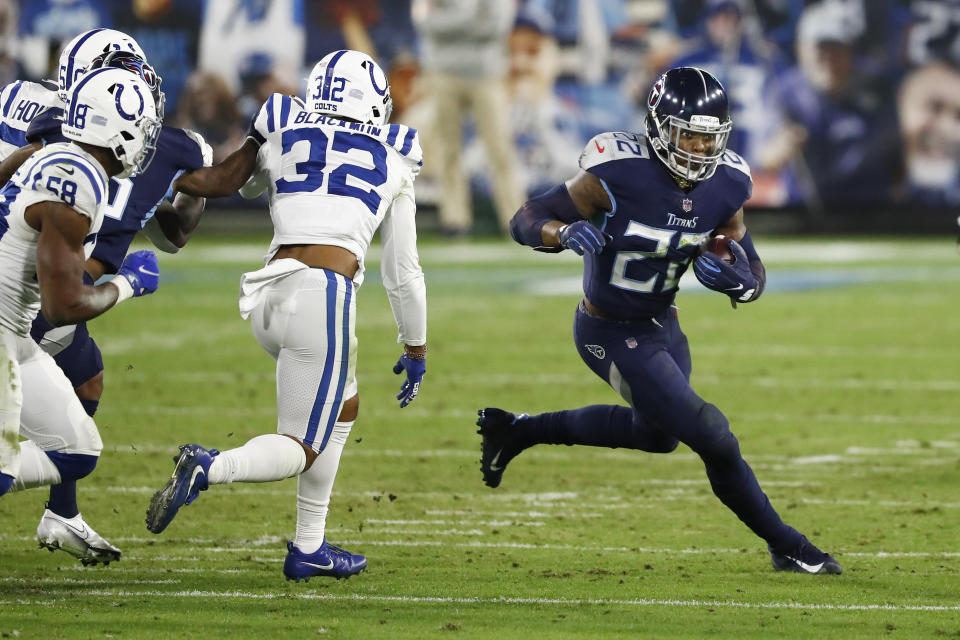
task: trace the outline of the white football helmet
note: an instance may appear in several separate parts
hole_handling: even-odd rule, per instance
[[[392,109],[392,101],[389,84],[383,70],[369,55],[353,50],[338,50],[327,55],[315,65],[308,79],[306,95],[306,106],[313,111],[340,118],[350,118],[360,122],[382,126],[388,122]]]
[[[123,171],[113,177],[123,179],[146,169],[153,157],[161,127],[151,89],[139,76],[122,69],[104,68],[89,72],[73,86],[67,101],[65,120],[61,130],[64,136],[71,140],[109,149],[122,164]]]
[[[62,100],[66,101],[72,87],[78,79],[86,73],[95,58],[111,51],[130,51],[146,61],[146,55],[136,41],[130,36],[122,32],[111,29],[98,28],[79,34],[66,45],[61,52],[59,60],[58,85],[59,89],[58,94]]]

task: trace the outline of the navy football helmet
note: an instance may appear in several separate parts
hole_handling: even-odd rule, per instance
[[[90,64],[89,71],[101,68],[120,68],[136,74],[147,84],[155,101],[157,118],[162,121],[164,116],[165,94],[160,88],[162,79],[152,66],[148,64],[144,58],[134,52],[113,50],[97,56]]]
[[[657,156],[671,172],[683,179],[694,181],[707,180],[713,175],[725,150],[732,126],[726,92],[718,80],[708,72],[694,67],[678,67],[668,71],[658,78],[650,92],[647,103],[648,113],[646,120],[647,135]]]

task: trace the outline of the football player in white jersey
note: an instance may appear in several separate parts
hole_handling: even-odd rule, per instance
[[[59,326],[92,319],[123,300],[155,291],[158,285],[157,260],[151,251],[130,253],[113,280],[95,287],[83,283],[84,264],[103,219],[109,176],[125,177],[143,168],[152,157],[160,125],[149,87],[137,76],[121,69],[103,69],[91,72],[74,85],[68,97],[66,119],[61,131],[71,142],[53,143],[32,154],[0,192],[0,371],[6,378],[0,385],[0,494],[85,477],[94,467],[103,445],[95,424],[83,408],[66,376],[30,336],[31,323],[40,309],[52,324]],[[80,516],[48,522],[48,531],[38,531],[41,543],[49,548],[64,548],[88,565],[119,559],[119,551],[90,528]],[[44,419],[35,424],[57,425],[56,430],[32,429],[20,424],[24,395],[37,390],[22,388],[21,380],[43,381]],[[18,443],[20,431],[29,439]]]
[[[27,81],[16,81],[4,86],[0,92],[0,160],[5,159],[27,144],[26,136],[28,127],[34,117],[52,107],[62,108],[75,82],[85,74],[95,57],[110,51],[128,51],[146,59],[145,54],[133,38],[120,31],[100,28],[84,32],[72,39],[61,51],[59,62],[58,82],[51,88],[43,84]],[[25,150],[24,154],[28,156],[31,150]]]
[[[263,105],[243,146],[218,165],[182,175],[174,187],[194,196],[221,197],[242,188],[247,195],[268,189],[274,233],[264,268],[243,275],[239,311],[250,321],[259,344],[277,360],[278,433],[255,437],[239,448],[219,452],[193,444],[183,445],[172,478],[153,497],[147,513],[147,528],[159,534],[178,512],[212,484],[274,481],[298,475],[298,511],[296,537],[290,542],[283,570],[287,579],[301,580],[316,576],[348,577],[366,568],[366,558],[327,544],[324,534],[327,511],[340,456],[358,411],[355,322],[356,294],[364,275],[364,258],[377,228],[383,240],[382,277],[405,350],[393,370],[406,375],[398,397],[403,408],[416,398],[426,363],[426,293],[416,247],[414,184],[423,156],[415,130],[388,122],[392,105],[388,83],[382,69],[367,54],[343,49],[327,55],[315,66],[308,79],[306,101],[274,93]]]

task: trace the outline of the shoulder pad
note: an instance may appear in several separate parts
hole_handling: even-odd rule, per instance
[[[752,180],[751,172],[748,164],[740,155],[730,150],[726,150],[722,156],[719,164],[728,166],[744,174]]]
[[[585,170],[610,161],[626,159],[650,159],[645,136],[641,134],[622,131],[600,133],[590,140],[582,152],[579,161],[580,167]]]
[[[302,103],[295,102],[293,97],[284,94],[274,93],[269,97],[261,108],[261,112],[266,116],[266,132],[272,133],[287,126],[290,121],[290,115],[292,111],[299,111],[302,107]]]
[[[422,166],[422,151],[417,130],[411,127],[399,124],[389,124],[384,140],[386,144],[392,147],[407,159],[418,166]]]
[[[93,219],[99,206],[107,197],[108,189],[105,174],[90,159],[72,150],[66,144],[61,147],[37,158],[41,151],[33,156],[36,160],[25,177],[24,184],[28,189],[52,195],[77,211]]]

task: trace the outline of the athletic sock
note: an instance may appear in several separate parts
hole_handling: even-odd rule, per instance
[[[310,468],[301,474],[298,479],[297,508],[297,524],[294,545],[305,554],[315,552],[322,544],[324,540],[326,518],[331,494],[341,455],[354,421],[336,423],[324,450],[320,453]]]
[[[291,438],[278,434],[265,434],[253,438],[240,447],[222,452],[214,458],[208,473],[208,484],[225,484],[233,482],[265,482],[281,480],[300,474],[306,463],[306,454],[299,442]]]
[[[26,440],[20,442],[20,470],[14,481],[13,492],[37,487],[57,484],[61,482],[61,476],[57,467],[47,454],[34,441]]]

